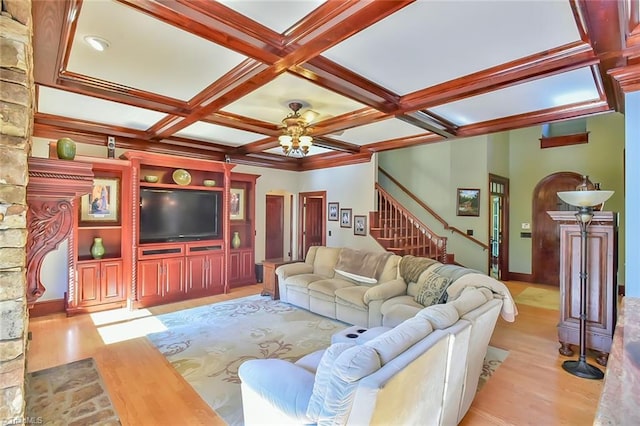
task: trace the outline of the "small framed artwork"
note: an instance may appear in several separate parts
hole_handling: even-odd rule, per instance
[[[245,190],[238,188],[230,188],[230,220],[245,220]]]
[[[331,221],[338,221],[339,219],[339,203],[337,202],[329,202],[328,205],[328,220]]]
[[[480,202],[480,189],[458,188],[457,191],[457,216],[479,216]]]
[[[353,219],[354,225],[354,235],[366,236],[367,234],[367,225],[366,216],[362,215],[354,215]]]
[[[352,209],[350,208],[344,208],[339,210],[340,212],[340,227],[347,228],[351,228],[352,224]]]
[[[93,184],[91,192],[81,197],[80,204],[80,222],[119,222],[119,179],[115,178],[95,178]]]

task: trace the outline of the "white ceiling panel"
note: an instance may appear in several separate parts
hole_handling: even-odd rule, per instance
[[[423,0],[414,3],[324,52],[324,56],[401,95],[406,94],[549,49],[580,39],[569,2],[564,1],[430,1]],[[544,37],[534,36],[544,30]]]
[[[65,91],[39,86],[38,105],[38,112],[113,125],[139,130],[146,130],[158,121],[164,118],[166,114],[126,105]]]
[[[273,0],[218,0],[219,2],[278,33],[283,33],[302,18],[324,3],[324,1],[312,0],[283,1]]]
[[[264,135],[203,122],[196,122],[176,133],[176,136],[191,138],[202,141],[212,142],[235,147],[248,143],[254,142],[265,138]]]
[[[332,138],[358,145],[364,145],[385,140],[418,135],[428,133],[426,130],[417,127],[398,119],[394,118],[380,121],[370,124],[346,130],[340,136],[333,136]]]
[[[589,66],[580,69],[514,86],[508,88],[458,101],[429,109],[433,112],[449,120],[458,125],[465,125],[540,110],[557,107],[563,105],[599,99],[599,95]]]
[[[129,87],[187,101],[208,86],[246,58],[242,55],[162,22],[114,1],[102,0],[84,0],[81,10],[68,65],[70,71],[90,76]],[[89,35],[98,36],[108,41],[110,45],[104,52],[95,51],[84,41],[84,37]]]
[[[353,111],[363,108],[364,105],[314,84],[300,77],[285,73],[235,102],[228,105],[222,110],[229,112],[272,123],[279,123],[291,111],[287,105],[292,101],[300,101],[304,104],[301,113],[310,108],[319,114],[315,121],[321,120]]]

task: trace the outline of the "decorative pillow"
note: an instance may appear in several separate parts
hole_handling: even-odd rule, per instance
[[[421,284],[415,296],[415,301],[424,306],[430,306],[438,302],[444,292],[450,283],[449,279],[434,273],[428,276]]]

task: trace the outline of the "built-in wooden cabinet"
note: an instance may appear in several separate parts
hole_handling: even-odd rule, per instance
[[[134,249],[132,259],[133,268],[131,276],[132,300],[135,306],[146,306],[178,300],[220,294],[235,286],[255,283],[255,183],[258,176],[231,172],[234,165],[222,162],[129,151],[122,156],[132,163],[131,199],[136,201],[130,204],[129,211],[133,218],[132,245]],[[154,242],[141,238],[145,217],[140,207],[144,200],[143,194],[151,190],[171,192],[188,191],[219,194],[220,203],[217,208],[220,232],[214,237],[176,239],[172,241]],[[195,217],[197,206],[186,206],[182,209],[178,208],[175,213],[180,219],[188,221],[190,217]],[[238,232],[242,244],[237,248],[233,248],[231,243],[234,231]],[[231,215],[231,194],[235,197]],[[179,179],[177,173],[186,178]]]
[[[596,211],[592,221],[588,228],[587,251],[587,283],[586,348],[602,352],[596,361],[602,365],[606,365],[612,342],[617,315],[617,213]],[[548,214],[556,221],[560,222],[559,228],[560,236],[560,317],[558,325],[559,352],[563,355],[571,357],[574,353],[571,345],[579,345],[580,341],[579,325],[581,308],[580,301],[581,233],[580,228],[575,219],[575,211],[552,211]]]
[[[68,314],[116,308],[126,306],[129,295],[129,281],[125,278],[130,276],[132,248],[131,239],[132,219],[128,212],[128,207],[131,202],[131,163],[125,160],[84,157],[77,157],[73,161],[91,163],[94,175],[94,183],[90,192],[74,200],[76,223],[74,231],[74,248],[73,252],[76,257],[77,268],[74,285],[69,286],[66,309]],[[100,238],[105,249],[104,256],[95,260],[90,251],[96,238]]]
[[[78,306],[87,307],[109,304],[113,303],[120,305],[126,302],[126,292],[123,279],[123,260],[118,260],[105,259],[103,260],[85,260],[77,262],[78,294]]]
[[[231,237],[229,241],[229,285],[233,287],[256,283],[255,268],[255,234],[256,230],[255,219],[255,188],[258,175],[239,173],[231,173],[230,193],[232,198],[230,202],[230,231]],[[238,248],[233,247],[233,239],[236,234],[241,242]]]

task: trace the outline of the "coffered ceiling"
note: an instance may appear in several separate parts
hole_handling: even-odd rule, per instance
[[[621,1],[527,0],[497,1],[409,1],[223,0],[51,0],[33,2],[35,79],[38,87],[34,135],[54,139],[67,135],[81,142],[106,145],[107,136],[114,136],[119,147],[185,155],[292,170],[303,170],[367,161],[373,152],[512,129],[624,108],[621,93],[607,71],[637,62],[639,55],[638,0]],[[303,109],[316,112],[311,124],[314,143],[307,157],[285,156],[277,141],[290,101],[302,102]],[[102,53],[91,48],[85,39],[95,35],[109,44]]]

